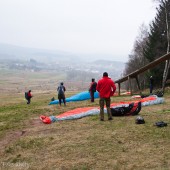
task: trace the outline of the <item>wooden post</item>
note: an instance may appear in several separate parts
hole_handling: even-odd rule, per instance
[[[118,83],[118,96],[120,96],[120,83]]]
[[[133,94],[131,84],[131,80],[129,75],[128,77],[128,81],[131,94],[132,96]]]
[[[167,79],[170,66],[170,60],[166,60],[164,71],[163,76],[162,85],[162,89],[163,93],[164,93],[166,81]],[[168,42],[167,47],[167,55],[169,53],[170,43],[169,30],[169,26],[168,15],[167,4],[165,7],[166,21],[167,30],[166,28],[167,34],[167,44]]]
[[[162,89],[163,93],[164,93],[166,81],[168,76],[170,65],[170,60],[166,60],[164,71],[163,76],[162,85]]]
[[[137,84],[138,88],[141,95],[141,90],[138,78],[138,76],[135,77]]]

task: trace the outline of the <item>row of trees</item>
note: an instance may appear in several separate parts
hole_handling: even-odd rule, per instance
[[[148,28],[144,25],[143,24],[140,28],[139,36],[136,38],[133,49],[130,55],[129,54],[129,59],[126,65],[124,73],[124,76],[142,67],[160,57],[168,53],[169,53],[169,41],[170,25],[169,27],[170,21],[170,0],[153,0],[159,5],[156,9],[156,15],[154,19]],[[154,81],[157,88],[163,87],[167,78],[170,78],[170,74],[168,74],[167,70],[169,70],[169,61],[167,61],[166,64],[161,64],[150,70],[142,74],[140,74],[138,78],[139,78],[140,84],[142,88],[147,88],[149,84],[149,78],[151,75],[154,77]],[[134,90],[136,87],[136,83],[132,82],[132,86]],[[165,70],[165,65],[167,69]]]

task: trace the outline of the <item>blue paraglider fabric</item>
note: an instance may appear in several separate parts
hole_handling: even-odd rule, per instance
[[[68,98],[66,98],[66,102],[80,101],[87,100],[91,98],[90,95],[89,91],[86,91],[79,93]],[[49,104],[49,105],[58,104],[59,102],[59,100],[53,100],[55,101],[51,101]],[[99,93],[97,92],[94,93],[94,98],[99,98]]]

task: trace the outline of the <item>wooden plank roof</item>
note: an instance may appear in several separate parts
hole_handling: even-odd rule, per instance
[[[167,54],[157,59],[152,62],[151,62],[145,66],[127,75],[122,78],[119,79],[114,82],[119,84],[123,82],[128,80],[130,78],[136,78],[138,74],[140,74],[148,70],[149,69],[153,68],[154,67],[167,60],[170,60],[170,53]]]

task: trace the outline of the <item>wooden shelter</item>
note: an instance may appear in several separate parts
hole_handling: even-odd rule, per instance
[[[165,62],[166,60],[170,60],[170,53],[167,54],[157,59],[152,62],[151,62],[145,66],[131,73],[126,76],[115,81],[115,83],[118,83],[118,93],[120,96],[120,91],[121,83],[127,81],[128,79],[131,94],[133,94],[131,84],[131,79],[135,78],[138,86],[138,88],[141,94],[141,89],[139,84],[138,75],[148,70],[153,68],[161,63]]]

